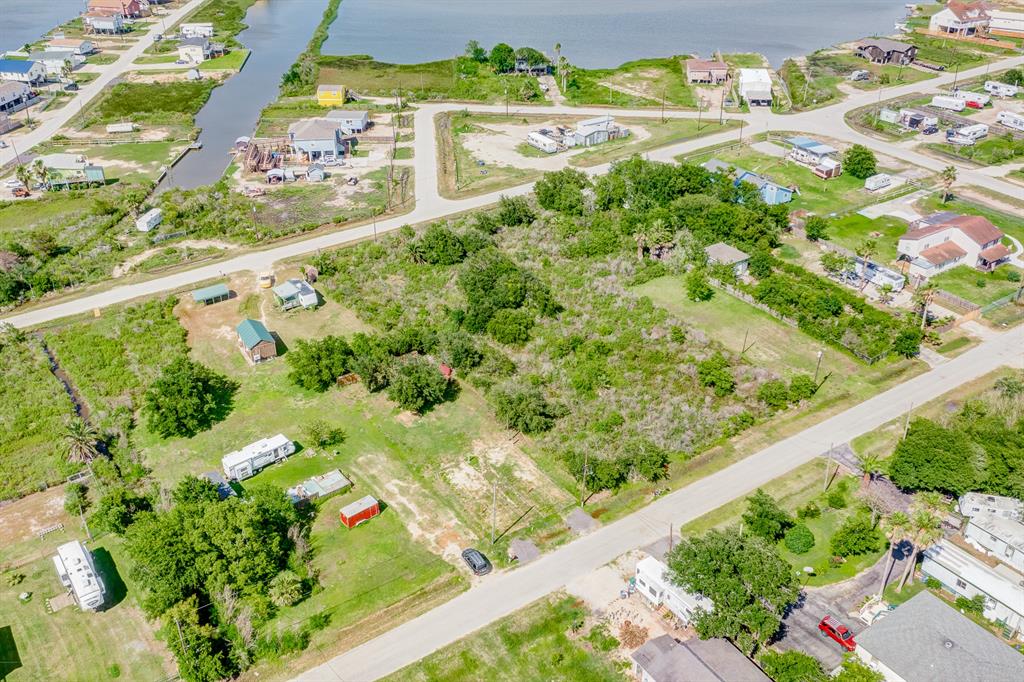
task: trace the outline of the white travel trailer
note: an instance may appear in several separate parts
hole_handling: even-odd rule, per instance
[[[984,108],[991,100],[990,94],[959,90],[953,93],[953,96],[964,101],[968,107],[978,109]]]
[[[555,140],[548,136],[539,132],[530,132],[527,136],[527,141],[529,145],[542,151],[550,154],[558,151],[558,144]]]
[[[1015,112],[1007,111],[1002,111],[997,114],[996,122],[1004,126],[1020,131],[1024,131],[1024,115]]]
[[[987,136],[989,129],[988,125],[979,123],[954,130],[947,131],[947,141],[953,144],[966,145],[972,145]]]
[[[251,443],[239,451],[232,452],[222,458],[223,471],[226,478],[239,481],[251,477],[261,469],[269,465],[283,460],[296,451],[295,443],[281,433],[275,436]]]
[[[931,106],[954,111],[962,111],[966,106],[965,100],[953,96],[945,95],[935,95],[931,101]]]
[[[869,191],[875,191],[886,188],[892,185],[892,177],[889,175],[884,173],[880,173],[869,177],[865,180],[865,188]]]
[[[1007,98],[1017,96],[1020,90],[1020,88],[1016,85],[994,81],[986,81],[983,88],[990,94],[994,96]]]
[[[142,232],[148,232],[158,226],[162,221],[163,216],[161,208],[154,208],[140,216],[136,221],[136,229]]]
[[[105,592],[104,584],[95,569],[92,555],[80,541],[72,541],[59,546],[56,554],[52,558],[61,583],[68,589],[82,610],[87,611],[96,611],[103,605]]]

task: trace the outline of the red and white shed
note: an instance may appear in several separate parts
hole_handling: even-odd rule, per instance
[[[380,514],[379,500],[369,495],[347,505],[340,510],[340,519],[341,523],[350,529]]]

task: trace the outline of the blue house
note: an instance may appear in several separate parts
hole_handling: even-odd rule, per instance
[[[40,62],[26,60],[4,59],[0,59],[0,80],[7,81],[16,81],[26,83],[32,85],[42,82],[46,80],[46,66]]]
[[[716,158],[714,158],[700,165],[710,172],[728,175],[732,172],[734,179],[733,184],[738,187],[743,182],[754,184],[758,189],[762,199],[768,205],[784,204],[791,201],[796,190],[775,183],[768,179],[751,171],[729,164]]]

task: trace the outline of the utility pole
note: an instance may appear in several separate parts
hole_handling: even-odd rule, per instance
[[[698,112],[697,131],[699,132],[701,129],[701,120],[703,108],[703,98],[701,97],[698,101]]]
[[[84,515],[81,503],[79,501],[79,506],[80,518],[83,525],[87,533],[88,540],[94,539],[92,535]]]
[[[816,386],[817,384],[821,361],[823,357],[823,353],[824,353],[823,349],[820,349],[817,354],[817,359],[815,372],[814,377],[814,382]]]
[[[720,106],[720,111],[719,124],[720,126],[724,124],[724,104],[725,94],[726,90],[724,86],[722,88]]]
[[[909,430],[909,422],[912,410],[913,410],[913,402],[910,406],[905,416],[905,420],[902,438],[900,439],[902,440],[906,438]]]
[[[505,93],[506,115],[506,119],[509,115],[509,92],[507,84],[505,87]]]
[[[376,243],[377,239],[376,216],[374,212],[373,217],[373,230],[374,240]]]
[[[823,492],[827,490],[829,479],[829,473],[831,468],[832,460],[833,455],[834,443],[831,442],[826,463],[824,480],[823,483]]]
[[[668,545],[668,553],[671,553],[673,546],[673,527],[671,523],[669,524]]]
[[[666,92],[666,88],[663,88],[663,91],[661,101],[661,123],[665,123],[665,112]],[[698,129],[699,131],[699,126]]]
[[[497,472],[492,469],[492,475],[493,479],[492,484],[492,502],[491,525],[491,545],[495,545],[496,525],[496,504],[497,482]]]
[[[586,486],[586,479],[588,471],[589,455],[589,449],[585,453],[585,459],[581,477],[580,502],[580,507],[583,508],[584,504],[584,498]]]
[[[745,124],[745,120],[744,119],[740,119],[739,140],[739,142],[742,142],[743,136],[743,128]]]

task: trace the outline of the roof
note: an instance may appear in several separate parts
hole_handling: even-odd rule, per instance
[[[967,252],[965,251],[954,242],[947,241],[923,250],[919,253],[919,257],[923,258],[933,264],[939,266],[966,256]]]
[[[194,301],[199,302],[212,299],[230,296],[230,291],[224,283],[219,283],[193,291],[193,297]]]
[[[190,46],[195,46],[206,47],[209,43],[209,39],[202,37],[191,37],[179,40],[179,47]]]
[[[312,140],[335,139],[339,131],[339,126],[337,122],[326,118],[303,119],[290,125],[288,131],[290,137],[299,140]]]
[[[56,39],[52,39],[48,41],[48,45],[66,47],[78,47],[91,41],[84,39],[62,38],[58,38]]]
[[[315,296],[316,292],[308,283],[300,279],[290,279],[273,288],[273,292],[282,299],[289,300],[298,296],[311,295]]]
[[[975,243],[982,245],[1002,238],[1005,234],[987,219],[981,216],[961,215],[950,212],[941,212],[921,219],[912,224],[906,233],[899,238],[903,240],[916,240],[936,234],[951,228],[958,229]]]
[[[340,91],[344,91],[345,87],[343,85],[329,84],[320,84],[317,88],[317,93],[326,92]]]
[[[7,94],[11,94],[20,95],[28,90],[28,85],[19,81],[4,81],[0,83],[0,95]]]
[[[229,469],[237,464],[248,461],[263,453],[273,451],[292,442],[282,434],[277,435],[254,442],[247,445],[240,450],[232,452],[222,458],[222,464],[225,469]]]
[[[769,677],[725,639],[691,640],[678,644],[670,635],[663,635],[650,640],[632,654],[632,659],[656,682],[721,682],[725,680],[742,680],[746,682],[771,682]]]
[[[36,62],[28,60],[0,59],[0,72],[23,74],[28,74]]]
[[[64,51],[54,50],[52,51],[44,51],[34,52],[29,55],[29,61],[41,61],[52,60],[71,61],[72,57],[71,53]]]
[[[771,90],[753,89],[747,89],[744,95],[748,100],[769,100],[773,99]]]
[[[807,137],[797,136],[784,140],[795,147],[813,154],[820,155],[835,154],[838,150],[828,145]]]
[[[734,247],[723,242],[719,242],[704,248],[709,259],[717,263],[728,265],[734,264],[748,260],[750,256],[746,253]]]
[[[274,339],[266,328],[261,322],[250,319],[245,319],[236,327],[236,331],[241,341],[247,349],[252,349],[262,342],[275,343]]]
[[[1006,518],[1002,516],[986,513],[980,513],[973,516],[969,521],[969,525],[973,525],[1000,539],[1007,544],[1012,546],[1018,551],[1024,552],[1024,524],[1017,520]]]
[[[56,153],[38,157],[45,167],[56,169],[81,169],[88,165],[85,159],[81,154],[63,153]]]
[[[716,158],[713,158],[701,164],[708,172],[728,174],[730,169],[734,170],[737,176],[742,175],[748,172],[746,170]]]
[[[340,472],[341,471],[336,469],[317,476],[313,476],[310,480],[316,483],[326,495],[352,485],[351,481]]]
[[[613,116],[609,115],[604,115],[579,121],[577,125],[577,131],[585,135],[596,130],[601,130],[608,129],[615,125],[615,120]]]
[[[771,186],[781,190],[792,192],[789,188],[778,184],[762,176],[751,171],[744,171],[741,173],[737,171],[738,177],[738,181],[747,182],[755,185],[759,190],[767,186]]]
[[[858,44],[859,48],[874,46],[885,52],[906,52],[915,46],[886,38],[870,38],[862,40]]]
[[[1024,587],[1021,586],[1022,576],[1002,565],[1003,572],[993,567],[947,540],[942,538],[937,544],[925,549],[924,556],[949,570],[958,577],[973,585],[978,589],[1015,612],[1024,615]]]
[[[720,61],[716,61],[696,59],[687,59],[686,64],[687,70],[700,71],[727,70],[729,66],[725,63]]]
[[[1010,255],[1009,249],[1003,244],[999,243],[983,250],[979,253],[979,257],[990,262],[998,261]]]
[[[966,517],[970,517],[979,512],[990,510],[1012,515],[1020,515],[1024,510],[1024,501],[1013,497],[994,495],[987,495],[983,493],[967,492],[959,500],[958,505],[960,513]]]
[[[73,541],[60,545],[57,549],[57,555],[53,558],[56,566],[64,571],[79,602],[86,602],[91,597],[97,594],[102,595],[104,590],[102,582],[96,573],[91,554],[80,541]]]
[[[947,4],[947,8],[960,20],[982,19],[988,16],[987,7],[984,2],[965,3],[954,0],[950,0]]]
[[[131,4],[132,0],[89,0],[88,5],[89,9],[112,9],[121,10]]]
[[[739,71],[739,78],[741,85],[748,84],[763,84],[771,86],[771,75],[768,69],[762,68],[741,68]]]
[[[331,110],[323,117],[332,120],[361,120],[369,117],[369,112],[364,110]]]
[[[360,499],[347,505],[340,510],[341,515],[350,518],[380,503],[373,496],[367,495]]]
[[[908,680],[927,680],[931,682],[1017,682],[1024,678],[1024,658],[987,631],[928,591],[920,593],[856,636],[858,645],[902,678]]]

